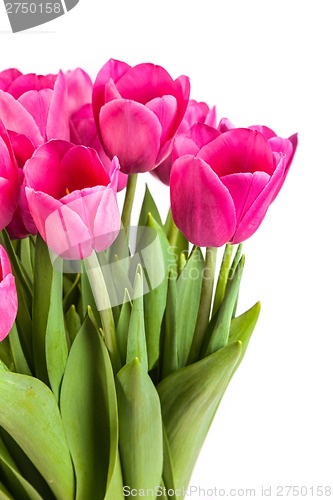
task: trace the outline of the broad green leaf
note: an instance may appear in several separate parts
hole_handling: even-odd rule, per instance
[[[127,345],[129,326],[132,309],[132,305],[127,288],[125,290],[124,298],[119,317],[116,329],[118,345],[122,364],[123,366],[126,362]]]
[[[200,249],[196,247],[191,254],[182,272],[177,281],[177,337],[178,351],[179,367],[185,366],[188,358],[196,325],[199,308],[201,292],[203,272],[204,268],[204,261],[202,253]]]
[[[33,328],[33,348],[36,376],[44,382],[48,384],[48,380],[45,351],[45,338],[48,319],[50,306],[51,289],[53,269],[50,258],[48,247],[39,234],[37,236],[35,254],[35,278],[34,283],[33,306],[32,324]]]
[[[231,262],[233,251],[234,246],[230,244],[226,244],[223,256],[219,273],[217,280],[215,295],[214,300],[212,315],[215,315],[221,304],[225,293]]]
[[[146,183],[145,193],[140,214],[139,218],[139,222],[138,225],[141,226],[145,226],[149,213],[152,216],[159,226],[162,226],[162,222],[158,209],[152,196],[149,189],[148,185]]]
[[[150,291],[144,295],[144,305],[145,327],[149,366],[149,371],[156,365],[159,358],[160,344],[160,336],[161,326],[166,306],[169,267],[175,264],[173,255],[169,253],[170,248],[169,243],[159,223],[153,218],[152,214],[148,214],[147,222],[147,226],[156,237],[154,243],[146,245],[141,240],[141,251],[145,265],[144,272]]]
[[[139,264],[135,279],[134,288],[134,294],[133,305],[129,324],[127,346],[127,351],[126,362],[131,363],[134,359],[138,358],[144,370],[148,372],[148,363],[145,330],[143,303],[143,279],[141,266]]]
[[[3,469],[3,473],[6,478],[7,482],[10,486],[10,490],[15,496],[15,498],[19,498],[21,500],[43,500],[42,498],[32,485],[22,476],[18,468],[10,455],[3,442],[0,437],[0,470]]]
[[[32,285],[33,281],[33,265],[32,267],[33,262],[31,252],[31,242],[29,237],[27,237],[21,240],[20,241],[20,259],[25,272]]]
[[[241,354],[241,342],[235,342],[228,346],[193,364],[176,371],[162,381],[157,387],[161,402],[162,416],[170,448],[170,452],[173,465],[175,488],[187,487],[195,463],[223,394],[228,384],[236,364]]]
[[[119,442],[120,456],[123,472],[124,485],[132,489],[155,490],[161,483],[163,463],[163,441],[161,411],[159,399],[156,389],[149,376],[136,357],[131,363],[124,366],[117,375],[116,379],[118,400],[119,424]]]
[[[66,435],[74,466],[76,478],[76,500],[103,499],[106,491],[108,475],[112,472],[115,464],[118,442],[117,407],[114,380],[108,351],[88,316],[72,344],[65,371],[60,396],[60,406]]]
[[[163,482],[167,490],[171,492],[175,492],[174,471],[172,460],[168,438],[164,425],[163,426]],[[176,495],[169,495],[168,497],[169,499],[176,498]]]
[[[68,356],[68,349],[63,310],[63,277],[62,273],[53,269],[51,290],[50,295],[50,305],[47,324],[45,340],[45,344],[47,368],[49,381],[56,398],[59,402],[59,393],[62,380]]]
[[[0,424],[13,438],[26,454],[44,478],[58,500],[71,500],[74,496],[74,476],[72,464],[59,411],[53,393],[39,380],[29,376],[4,371],[0,371]]]
[[[238,296],[241,278],[244,266],[244,255],[239,262],[236,269],[228,283],[224,297],[217,315],[216,323],[209,341],[206,353],[208,355],[222,348],[228,343],[231,322],[235,310],[235,306]]]
[[[7,489],[1,481],[0,479],[0,500],[15,500],[8,491]]]
[[[19,336],[17,330],[16,324],[15,322],[8,337],[12,358],[14,362],[15,368],[17,372],[27,375],[31,375],[31,372],[24,354],[21,344]]]
[[[79,292],[80,274],[77,274],[75,280],[70,284],[66,293],[65,294],[63,301],[63,308],[66,313],[68,310],[72,305],[77,303]],[[64,278],[64,282],[66,278],[66,276],[65,275]]]
[[[182,254],[188,255],[189,251],[189,245],[188,241],[183,234],[177,227],[174,222],[172,217],[171,210],[169,211],[165,225],[164,230],[168,238],[173,254],[174,255],[179,268],[180,268],[181,258]]]
[[[121,465],[120,461],[119,452],[117,452],[116,461],[114,469],[112,475],[108,480],[108,485],[106,494],[104,500],[124,500],[123,480],[122,475]]]
[[[168,286],[167,304],[165,318],[165,325],[163,342],[164,346],[163,350],[162,371],[162,378],[164,378],[174,371],[178,369],[177,327],[177,309],[178,305],[177,300],[177,293],[176,280],[170,275]]]
[[[5,364],[8,369],[15,370],[13,358],[12,360],[12,354],[9,341],[9,340],[8,336],[7,338],[0,342],[0,360]],[[1,368],[1,363],[0,366]]]
[[[240,357],[234,369],[235,372],[241,362],[246,351],[251,337],[257,322],[260,312],[260,302],[257,302],[253,307],[239,316],[232,319],[231,323],[229,339],[229,344],[238,340],[242,342],[242,352]]]
[[[68,310],[65,316],[65,322],[67,329],[69,340],[71,344],[72,344],[77,334],[81,327],[81,322],[80,317],[76,310],[75,305],[72,305]]]
[[[88,275],[85,269],[83,269],[81,275],[80,283],[82,303],[82,318],[84,319],[87,313],[87,309],[89,305],[92,309],[96,318],[99,318],[98,310],[96,304],[94,296],[89,279]],[[83,262],[81,266],[84,266]]]

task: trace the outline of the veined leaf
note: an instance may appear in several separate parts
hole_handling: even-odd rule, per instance
[[[140,214],[139,218],[139,222],[138,225],[141,226],[145,226],[147,220],[148,214],[152,214],[151,215],[157,223],[158,225],[162,226],[162,223],[160,215],[155,202],[150,192],[148,185],[146,183],[145,193]]]

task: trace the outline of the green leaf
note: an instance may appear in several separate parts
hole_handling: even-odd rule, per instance
[[[24,375],[4,371],[0,371],[0,424],[15,440],[39,471],[46,481],[58,500],[71,500],[74,496],[74,476],[72,464],[59,411],[54,396],[48,387],[43,384],[40,380]]]
[[[222,302],[225,293],[231,262],[233,251],[234,246],[230,244],[226,244],[217,281],[212,315],[214,316],[218,310]]]
[[[130,320],[128,333],[127,350],[126,362],[128,363],[132,362],[135,358],[138,358],[144,370],[148,372],[148,363],[145,330],[143,306],[143,282],[142,269],[140,265],[138,265],[134,286],[134,294],[133,305]]]
[[[68,349],[63,310],[63,277],[62,273],[53,269],[52,281],[50,297],[50,305],[47,324],[45,340],[45,344],[47,368],[49,381],[56,398],[59,402],[59,393],[62,380],[68,356]]]
[[[0,480],[0,500],[15,500],[10,494],[6,488]]]
[[[63,308],[66,313],[68,310],[72,305],[77,303],[79,292],[80,274],[77,274],[75,279],[73,283],[70,283],[70,284],[66,293],[63,300]],[[66,278],[66,276],[64,276],[64,281]]]
[[[175,492],[174,470],[172,460],[170,448],[167,433],[163,424],[163,481],[165,486],[167,490],[171,492]],[[176,497],[176,495],[169,495],[167,498],[171,499]]]
[[[234,369],[235,372],[241,362],[246,351],[251,337],[257,322],[260,312],[260,302],[257,302],[252,308],[245,312],[241,315],[232,319],[231,323],[229,339],[229,344],[238,340],[242,342],[242,353],[236,365]]]
[[[82,318],[84,319],[87,313],[87,309],[89,305],[92,308],[95,318],[100,318],[96,304],[93,292],[91,286],[88,275],[85,269],[83,268],[80,281],[81,287],[82,309]],[[81,264],[84,266],[84,263]]]
[[[27,375],[31,375],[31,372],[23,351],[20,340],[17,330],[16,324],[15,322],[8,337],[12,358],[14,362],[15,368],[17,372]]]
[[[224,347],[228,342],[231,320],[232,320],[239,291],[240,284],[245,260],[244,255],[239,262],[236,269],[228,283],[225,294],[218,313],[216,323],[207,347],[206,356]]]
[[[120,461],[119,452],[117,452],[116,461],[112,476],[108,481],[108,485],[106,494],[104,500],[124,500],[123,480],[122,475],[121,465]]]
[[[228,384],[236,364],[241,354],[241,342],[236,342],[195,363],[173,373],[162,381],[157,387],[161,403],[163,421],[168,439],[173,466],[175,486],[177,488],[187,487],[193,468],[223,394]]]
[[[174,257],[169,253],[170,248],[169,243],[161,227],[151,214],[148,214],[147,225],[150,234],[156,235],[155,239],[150,245],[145,242],[141,241],[140,246],[145,266],[144,271],[145,275],[150,291],[144,295],[144,305],[145,327],[149,367],[150,371],[157,363],[159,358],[160,344],[160,337],[161,327],[166,305],[168,282],[168,274],[169,266],[174,265]]]
[[[195,247],[188,260],[182,272],[177,281],[177,339],[178,349],[179,367],[185,366],[188,358],[192,342],[198,315],[200,300],[204,265],[204,261],[201,249]]]
[[[14,370],[15,368],[9,341],[9,340],[8,336],[7,338],[0,342],[0,360],[5,364],[8,369]],[[1,368],[1,363],[0,366]]]
[[[170,274],[169,281],[166,310],[165,319],[164,337],[163,341],[164,345],[163,354],[162,378],[164,378],[174,371],[178,369],[178,364],[177,333],[177,292],[176,281]]]
[[[188,241],[180,230],[178,229],[173,220],[171,210],[169,211],[165,225],[164,230],[167,236],[170,243],[171,248],[179,269],[181,268],[182,254],[188,255],[189,251],[189,245]]]
[[[76,478],[76,498],[82,500],[103,499],[106,491],[108,475],[112,475],[115,464],[118,442],[117,405],[114,381],[111,364],[108,352],[98,333],[89,318],[87,317],[75,339],[69,354],[60,395],[60,406],[66,434],[74,466]]]
[[[163,463],[163,439],[160,403],[156,389],[149,376],[136,357],[131,363],[124,366],[117,375],[116,379],[118,400],[119,422],[119,441],[120,457],[123,470],[124,484],[131,489],[155,490],[161,483]],[[156,495],[151,495],[154,499]]]
[[[71,344],[72,344],[77,334],[81,327],[81,322],[80,317],[76,310],[75,305],[72,305],[68,310],[65,316],[65,322],[67,329],[69,339]]]
[[[149,213],[152,216],[159,226],[162,226],[162,222],[158,209],[152,196],[149,189],[148,185],[146,183],[145,193],[140,214],[139,219],[138,225],[141,226],[145,226]]]
[[[132,305],[128,291],[125,288],[124,298],[119,317],[116,330],[117,334],[117,338],[118,344],[122,365],[126,364],[127,343],[130,320],[132,309]]]
[[[3,442],[0,437],[0,471],[2,467],[3,473],[7,483],[10,487],[11,492],[15,495],[15,498],[19,498],[21,500],[43,500],[42,498],[32,485],[22,476],[18,468],[9,453]]]

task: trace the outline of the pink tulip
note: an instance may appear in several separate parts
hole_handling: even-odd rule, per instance
[[[0,244],[0,341],[4,340],[10,331],[14,323],[18,308],[18,302],[17,293],[15,285],[15,279],[12,273],[9,259],[3,247]]]
[[[194,100],[190,100],[183,119],[176,134],[175,141],[179,135],[185,133],[196,123],[206,124],[211,127],[216,127],[216,112],[215,105],[211,110],[205,102],[198,102]],[[160,179],[164,184],[169,185],[170,181],[170,173],[173,161],[175,161],[177,155],[174,147],[166,159],[155,169],[151,171],[152,174]]]
[[[18,170],[17,165],[10,140],[7,132],[0,119],[0,208],[1,206],[0,215],[0,230],[1,230],[8,225],[12,218],[18,202],[19,189]]]
[[[273,152],[268,140],[259,131],[247,129],[233,129],[219,135],[194,153],[179,157],[172,166],[170,184],[172,214],[176,224],[188,239],[196,245],[219,247],[228,242],[239,243],[247,239],[257,230],[285,177],[287,161],[286,154]]]
[[[22,74],[18,69],[14,68],[10,68],[8,69],[0,72],[0,89],[6,91],[10,86],[15,79],[22,75]]]
[[[150,171],[162,162],[170,154],[173,138],[184,116],[188,102],[190,89],[189,79],[182,75],[174,81],[163,67],[147,63],[142,64],[132,67],[123,62],[111,59],[104,66],[98,74],[93,90],[93,103],[94,115],[104,148],[109,157],[118,156],[122,172],[129,174]]]
[[[69,115],[71,116],[86,104],[91,104],[92,100],[92,92],[93,86],[92,81],[90,77],[85,71],[80,68],[76,68],[75,70],[65,72],[66,83],[67,81],[68,97],[68,103]]]
[[[31,213],[39,232],[49,247],[55,254],[67,259],[82,259],[88,257],[94,249],[98,252],[110,246],[116,238],[120,228],[120,216],[116,198],[116,190],[119,165],[118,161],[115,157],[109,173],[107,173],[95,150],[82,146],[77,146],[66,141],[52,140],[37,149],[31,159],[27,161],[25,166],[26,190],[27,198]]]
[[[75,113],[71,117],[70,123],[71,127],[71,141],[75,144],[94,148],[97,152],[107,172],[109,172],[112,165],[112,161],[106,154],[100,141],[93,115],[92,104],[87,104],[83,106]],[[127,175],[119,171],[118,180],[117,191],[124,189],[127,183]]]

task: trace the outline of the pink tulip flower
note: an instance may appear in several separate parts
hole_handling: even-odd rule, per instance
[[[0,341],[4,340],[9,333],[14,323],[17,314],[18,306],[18,301],[15,283],[15,279],[12,273],[9,259],[3,247],[0,244]]]
[[[104,65],[98,74],[93,89],[93,103],[94,115],[104,148],[109,157],[118,156],[122,172],[129,174],[150,171],[161,163],[170,154],[173,138],[184,116],[188,102],[190,89],[189,79],[182,75],[174,81],[164,68],[148,63],[141,64],[131,67],[123,62],[112,59]]]
[[[175,141],[179,135],[185,133],[196,123],[200,123],[205,124],[211,127],[216,127],[216,110],[215,105],[211,110],[205,102],[198,102],[194,100],[190,100],[183,119],[176,134]],[[166,159],[155,169],[150,172],[166,185],[170,185],[170,173],[173,161],[175,161],[176,157],[174,147]]]
[[[68,96],[68,108],[70,116],[74,114],[86,104],[91,104],[92,100],[92,92],[93,86],[92,81],[90,77],[84,70],[80,68],[76,68],[75,70],[66,71],[65,76],[67,84]]]
[[[19,193],[18,169],[16,161],[8,134],[0,119],[0,208],[1,206],[0,215],[0,230],[1,230],[8,225],[12,218],[17,205]]]
[[[94,149],[75,145],[66,141],[52,140],[38,148],[24,167],[27,186],[26,191],[28,203],[32,216],[40,234],[52,251],[57,255],[67,259],[82,259],[88,257],[94,249],[98,252],[104,250],[112,244],[120,230],[120,216],[116,198],[116,190],[119,165],[116,157],[108,174]]]
[[[8,69],[0,72],[0,89],[6,91],[10,86],[15,79],[22,75],[22,74],[18,69],[14,68],[10,68]]]
[[[256,130],[244,129],[233,129],[219,135],[196,152],[179,157],[172,166],[170,182],[171,208],[176,225],[193,244],[200,246],[221,246],[228,242],[236,244],[248,239],[258,228],[284,180],[287,166],[287,158],[285,153],[272,151],[271,145],[264,135]]]

